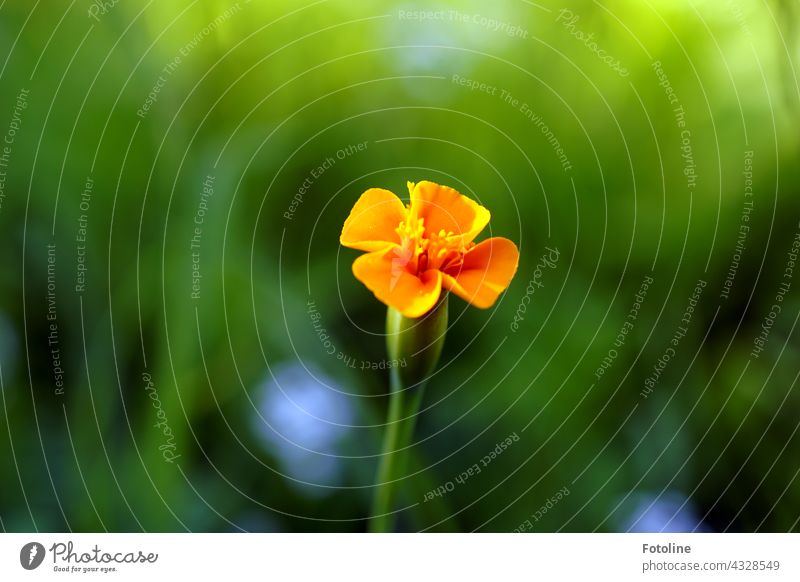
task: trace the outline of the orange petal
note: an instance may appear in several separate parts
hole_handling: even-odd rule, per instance
[[[404,316],[414,318],[422,316],[434,306],[441,293],[442,274],[436,270],[428,270],[418,277],[405,270],[405,262],[399,255],[401,247],[395,247],[387,251],[383,250],[362,255],[355,260],[352,267],[355,277],[367,286],[380,301],[400,311]]]
[[[442,285],[473,305],[480,308],[492,307],[500,294],[507,288],[517,269],[520,254],[515,244],[506,238],[494,237],[483,241],[472,248],[464,256],[463,264],[459,268],[449,269],[443,276]]]
[[[465,243],[472,241],[489,222],[490,214],[488,210],[462,194],[451,188],[423,180],[415,185],[409,183],[411,198],[410,212],[412,216],[424,219],[425,232],[437,234],[442,230],[446,233],[452,233],[454,237],[462,237]]]
[[[340,238],[340,242],[343,246],[366,251],[375,251],[384,249],[388,246],[400,244],[400,236],[394,231],[406,217],[406,210],[400,199],[393,193],[385,189],[371,188],[363,193],[354,206],[344,224]]]

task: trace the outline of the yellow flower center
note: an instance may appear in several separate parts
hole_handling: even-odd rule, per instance
[[[462,237],[454,237],[454,232],[446,232],[442,229],[437,233],[427,231],[424,225],[424,218],[416,218],[410,217],[400,223],[395,230],[401,239],[400,248],[395,250],[396,258],[393,259],[393,267],[403,268],[412,274],[419,275],[430,269],[442,270],[459,266],[463,259],[464,253],[472,247],[475,243],[464,243]]]

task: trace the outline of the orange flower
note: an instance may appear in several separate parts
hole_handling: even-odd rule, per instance
[[[476,244],[473,240],[489,222],[490,211],[453,189],[427,181],[416,183],[408,182],[411,203],[405,207],[395,193],[374,187],[362,194],[344,224],[340,239],[343,246],[368,252],[355,260],[352,267],[354,275],[372,291],[379,300],[408,317],[421,317],[435,305],[444,287],[477,307],[488,309],[508,286],[517,269],[519,253],[515,244],[506,238],[493,237]]]

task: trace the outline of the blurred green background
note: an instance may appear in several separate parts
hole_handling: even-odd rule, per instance
[[[518,276],[494,308],[485,312],[451,299],[451,325],[439,371],[430,382],[402,492],[398,529],[413,531],[797,531],[800,514],[798,407],[798,276],[786,271],[800,224],[798,3],[793,1],[455,2],[122,1],[8,2],[0,4],[0,132],[5,136],[0,214],[6,268],[0,282],[0,523],[6,531],[365,531],[386,409],[387,371],[360,368],[383,360],[384,307],[349,272],[356,253],[337,245],[342,222],[363,189],[382,186],[406,198],[406,181],[428,179],[455,187],[491,209],[490,233],[514,239],[522,250]],[[706,282],[685,332],[650,393],[643,392],[681,323],[698,280]],[[645,277],[654,279],[624,343],[614,346]],[[487,464],[481,460],[512,434],[519,438]],[[536,270],[547,248],[558,250],[558,261]],[[758,355],[752,353],[765,324],[769,331]],[[596,374],[613,348],[609,369]],[[456,480],[476,464],[481,472]]]

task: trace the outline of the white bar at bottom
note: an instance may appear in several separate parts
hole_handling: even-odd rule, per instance
[[[228,581],[253,580],[296,580],[408,582],[435,580],[546,580],[685,580],[800,581],[800,535],[796,534],[305,534],[1,534],[0,539],[0,580],[163,580],[196,575],[205,581],[223,577]]]

